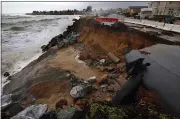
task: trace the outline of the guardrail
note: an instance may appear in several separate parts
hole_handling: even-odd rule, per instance
[[[146,20],[140,20],[136,19],[124,18],[123,22],[132,23],[142,25],[149,26],[160,29],[164,30],[171,31],[175,32],[180,33],[180,25],[172,24],[163,23],[154,21]],[[119,21],[123,21],[121,20],[123,19],[119,20]]]

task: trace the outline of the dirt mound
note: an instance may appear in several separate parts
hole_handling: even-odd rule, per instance
[[[63,80],[59,81],[50,80],[48,81],[42,82],[35,85],[30,88],[30,93],[34,96],[36,97],[34,98],[45,98],[45,97],[47,98],[51,96],[52,94],[65,93],[70,91],[70,87],[68,81],[61,81]]]
[[[60,81],[48,80],[50,81],[41,82],[31,87],[29,91],[29,95],[33,95],[36,99],[36,103],[41,104],[47,104],[48,106],[48,107],[56,109],[55,108],[55,104],[61,99],[66,98],[68,100],[69,104],[69,105],[73,103],[73,99],[69,94],[69,92],[71,88],[69,84],[68,80]]]
[[[81,33],[80,34],[80,41],[82,42],[89,48],[99,45],[99,47],[105,51],[106,52],[111,52],[118,56],[124,55],[132,49],[140,49],[146,47],[148,47],[154,44],[154,43],[146,38],[143,37],[135,33],[123,32],[112,32],[112,31],[105,28],[94,28],[84,27]]]

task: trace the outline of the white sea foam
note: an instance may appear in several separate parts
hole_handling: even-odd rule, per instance
[[[41,50],[41,46],[47,44],[53,37],[62,33],[66,30],[67,26],[73,24],[73,19],[79,19],[78,15],[67,16],[69,15],[59,15],[55,16],[51,15],[47,16],[41,15],[36,16],[32,16],[28,15],[28,16],[24,15],[20,16],[15,15],[13,16],[2,16],[2,23],[6,24],[10,24],[9,26],[5,25],[6,26],[2,26],[2,70],[1,68],[2,74],[7,71],[12,75],[20,71],[21,70],[28,64],[32,61],[36,59],[42,54]],[[5,79],[8,79],[2,76],[2,80],[3,86],[8,83]],[[22,27],[25,29],[13,29],[9,29],[13,27]],[[15,19],[12,18],[14,17]]]

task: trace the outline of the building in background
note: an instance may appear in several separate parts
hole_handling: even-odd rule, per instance
[[[142,8],[140,14],[140,18],[143,19],[148,19],[152,18],[152,8]]]
[[[152,15],[168,15],[178,17],[180,17],[180,2],[178,1],[153,1],[149,3],[149,8],[152,8]]]
[[[131,15],[136,13],[140,13],[141,9],[144,8],[148,8],[148,6],[129,6],[129,11]]]

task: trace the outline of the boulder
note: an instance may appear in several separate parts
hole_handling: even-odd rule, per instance
[[[4,75],[4,77],[6,77],[10,76],[10,73],[9,72],[5,72]]]
[[[76,22],[78,20],[76,19],[71,20]]]
[[[58,41],[57,45],[59,49],[63,47],[64,46],[64,42],[60,41]]]
[[[69,41],[67,39],[63,39],[62,42],[63,42],[65,47],[67,47],[69,45]]]
[[[73,98],[84,97],[85,95],[84,88],[82,86],[78,85],[78,86],[73,87],[70,92],[70,94]]]
[[[2,110],[1,111],[3,115],[3,117],[4,119],[9,117],[13,117],[14,116],[23,110],[23,107],[18,103],[11,103],[11,104],[7,106],[7,107]]]
[[[75,114],[76,109],[73,107],[68,107],[67,109],[63,109],[58,112],[57,115],[57,119],[73,119],[73,117]]]
[[[3,95],[1,98],[1,109],[3,109],[7,106],[12,103],[12,99],[11,98],[12,94],[8,94],[10,95]]]
[[[47,105],[45,104],[41,104],[37,105],[33,105],[28,107],[24,110],[19,113],[11,118],[12,119],[38,119],[45,113],[47,109]]]
[[[57,116],[56,111],[51,111],[49,112],[48,112],[42,115],[39,119],[57,119]]]
[[[44,46],[41,46],[42,51],[44,52],[48,50],[48,47],[46,45],[42,45]]]
[[[18,103],[11,103],[9,104],[5,107],[1,109],[1,114],[3,119],[8,119],[13,116],[14,116],[23,110],[23,107]]]
[[[93,89],[92,85],[88,83],[84,82],[80,83],[79,85],[75,86],[71,89],[70,94],[73,98],[78,98],[85,97],[87,93],[91,92]]]

